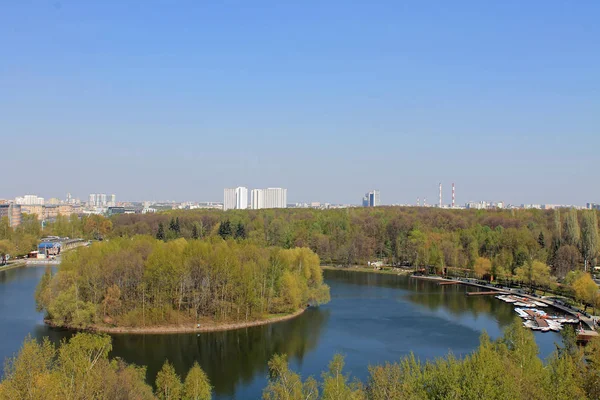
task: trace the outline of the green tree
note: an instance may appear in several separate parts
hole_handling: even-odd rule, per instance
[[[218,233],[223,239],[227,239],[228,238],[232,235],[232,231],[231,224],[229,220],[227,220],[223,222],[222,221],[219,227]]]
[[[210,384],[208,378],[197,362],[196,361],[189,371],[183,385],[183,400],[210,400],[212,396],[212,389]]]
[[[159,222],[157,234],[156,232],[156,239],[164,241],[166,238],[165,233],[164,226],[162,222]]]
[[[192,238],[195,239],[199,239],[200,235],[199,234],[199,230],[198,223],[196,222],[194,222],[192,226]]]
[[[584,211],[582,216],[581,233],[581,247],[584,260],[584,270],[586,271],[595,267],[599,246],[598,224],[595,210],[588,211]]]
[[[246,237],[246,232],[244,224],[241,222],[240,221],[237,225],[235,234],[235,238],[238,239],[245,239]]]
[[[341,354],[336,354],[329,365],[328,372],[323,374],[323,387],[322,400],[356,400],[364,398],[364,393],[359,384],[351,385],[348,383],[349,377],[343,374],[344,358]]]
[[[268,363],[269,371],[269,380],[268,385],[263,392],[263,400],[317,400],[319,397],[317,383],[313,378],[309,378],[303,383],[299,375],[289,369],[286,355],[281,355],[275,354]]]
[[[566,244],[579,248],[580,242],[580,230],[577,211],[576,209],[570,209],[567,213],[565,220],[564,229],[563,233]]]
[[[181,398],[182,392],[182,384],[180,378],[175,371],[174,367],[167,360],[163,365],[162,369],[158,372],[156,380],[156,394],[159,399],[164,400],[177,400]]]

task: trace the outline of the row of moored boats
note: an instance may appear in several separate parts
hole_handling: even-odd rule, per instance
[[[523,324],[524,326],[533,330],[538,330],[543,332],[554,331],[559,332],[562,328],[564,323],[576,324],[580,321],[576,318],[564,316],[550,315],[544,311],[539,309],[538,307],[547,307],[547,304],[520,296],[512,295],[500,295],[495,298],[516,305],[515,310],[520,317],[525,320]]]

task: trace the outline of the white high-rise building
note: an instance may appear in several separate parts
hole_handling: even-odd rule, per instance
[[[97,206],[101,207],[105,207],[107,204],[107,198],[106,194],[96,194],[97,204]]]
[[[93,207],[97,206],[96,205],[96,194],[89,194],[88,202],[88,206]]]
[[[236,203],[236,189],[234,188],[225,188],[224,191],[224,197],[223,210],[225,211],[231,209],[235,209]]]
[[[235,189],[236,199],[236,209],[247,209],[248,207],[248,189],[245,187],[238,187]]]
[[[264,190],[264,208],[286,208],[287,204],[287,189],[279,188],[268,188]]]
[[[264,195],[264,189],[253,189],[251,192],[251,208],[257,210],[255,209],[260,209],[265,208],[264,203],[265,198]]]
[[[111,194],[109,198],[108,206],[111,207],[115,207],[116,205],[116,196],[115,194]]]
[[[44,205],[44,198],[40,197],[36,195],[26,195],[22,197],[16,197],[14,202],[18,205]]]

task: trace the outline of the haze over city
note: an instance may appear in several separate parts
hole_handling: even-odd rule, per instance
[[[469,1],[440,4],[381,2],[377,4],[334,1],[323,4],[283,4],[279,2],[256,2],[231,5],[194,2],[105,2],[40,1],[4,3],[0,12],[0,44],[4,50],[0,70],[0,125],[3,165],[12,167],[3,177],[0,197],[11,198],[28,193],[63,198],[68,191],[82,198],[96,192],[116,193],[124,200],[222,201],[225,187],[286,187],[289,202],[314,201],[358,204],[366,191],[380,189],[382,204],[415,203],[417,197],[436,203],[439,181],[444,183],[446,203],[450,200],[450,183],[457,183],[457,201],[500,200],[510,203],[582,204],[600,201],[600,188],[597,184],[600,113],[600,52],[598,48],[600,3],[506,2],[493,4]]]

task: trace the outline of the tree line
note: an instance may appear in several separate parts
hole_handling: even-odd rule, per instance
[[[481,336],[479,347],[461,360],[450,354],[444,358],[422,362],[412,354],[398,361],[369,367],[369,376],[365,383],[353,378],[344,372],[344,357],[336,354],[319,380],[311,376],[305,379],[290,369],[285,355],[274,355],[269,362],[268,386],[263,389],[263,400],[369,400],[474,399],[510,400],[515,399],[563,400],[600,398],[600,340],[596,339],[583,348],[576,346],[574,329],[566,329],[563,334],[563,342],[544,364],[538,355],[538,349],[532,332],[522,327],[518,319],[505,330],[503,337],[493,341],[484,332]],[[206,400],[212,397],[212,387],[204,372],[196,362],[182,380],[167,360],[157,376],[154,391],[144,380],[145,368],[127,364],[120,359],[108,360],[108,354],[111,348],[110,336],[80,333],[56,348],[46,339],[41,343],[27,338],[19,354],[6,363],[4,379],[0,384],[0,399],[26,398],[31,399],[159,399],[172,400],[189,399]]]
[[[134,327],[190,323],[248,321],[263,318],[270,314],[289,313],[311,304],[317,304],[329,301],[329,287],[324,284],[318,256],[307,248],[282,249],[275,247],[260,247],[253,243],[213,238],[206,240],[188,240],[181,238],[166,242],[147,236],[136,236],[131,238],[114,238],[64,255],[60,269],[53,275],[49,269],[42,278],[36,291],[37,308],[45,311],[50,322],[57,325],[83,328],[98,324]]]
[[[104,237],[112,231],[112,222],[108,219],[100,215],[85,215],[81,217],[74,215],[68,216],[59,216],[53,221],[43,224],[38,220],[37,215],[23,214],[21,224],[16,227],[10,227],[7,216],[0,219],[0,258],[6,254],[13,256],[23,256],[36,249],[40,239],[47,236],[53,236],[88,239],[99,239]]]
[[[130,237],[136,234],[151,234],[165,240],[181,237],[217,237],[243,239],[262,246],[276,246],[284,248],[309,247],[327,264],[349,265],[364,264],[368,261],[383,260],[393,265],[444,268],[462,268],[474,270],[479,258],[483,258],[494,275],[517,274],[517,269],[534,260],[548,265],[553,275],[563,279],[569,271],[580,269],[589,271],[596,265],[600,248],[598,230],[598,212],[591,210],[446,210],[433,208],[380,207],[325,210],[293,209],[267,210],[232,210],[225,212],[209,210],[174,211],[151,215],[121,215],[114,217],[112,235]]]

